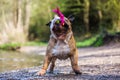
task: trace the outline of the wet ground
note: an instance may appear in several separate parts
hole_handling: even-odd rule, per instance
[[[43,57],[44,59],[43,55],[37,54],[33,52],[34,53],[30,52],[29,53],[25,52],[13,51],[6,51],[0,50],[0,72],[4,72],[12,70],[17,70],[18,69],[32,67],[36,66],[40,66],[40,65],[43,61]]]
[[[116,44],[114,45],[108,45],[100,47],[94,48],[95,47],[83,48],[79,48],[79,66],[83,74],[81,75],[75,75],[71,69],[70,60],[68,59],[64,61],[57,60],[55,70],[53,74],[46,72],[48,73],[44,76],[40,76],[36,75],[36,72],[40,70],[41,66],[37,67],[29,68],[18,70],[9,71],[9,72],[0,73],[0,80],[120,80],[120,44]],[[43,53],[45,50],[44,48]],[[35,48],[33,51],[35,50],[36,52]],[[23,51],[25,51],[24,49]]]

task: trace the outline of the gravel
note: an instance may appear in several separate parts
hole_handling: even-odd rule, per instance
[[[70,60],[68,59],[64,61],[57,60],[56,65],[54,72],[55,73],[48,73],[47,71],[46,75],[42,76],[40,76],[36,75],[36,72],[40,70],[41,66],[35,67],[24,69],[16,70],[0,73],[0,80],[120,80],[120,45],[118,44],[114,45],[110,45],[94,48],[95,47],[82,48],[78,49],[79,51],[79,65],[80,69],[83,74],[81,75],[75,75],[71,69]],[[42,55],[44,51],[45,53],[45,50],[43,50],[42,53]]]

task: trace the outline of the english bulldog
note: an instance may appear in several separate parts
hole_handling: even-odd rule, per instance
[[[46,73],[48,66],[49,66],[49,71],[52,72],[53,72],[53,71],[55,64],[56,59],[64,60],[68,58],[70,58],[71,63],[73,71],[77,74],[81,74],[80,69],[79,71],[78,60],[78,52],[76,47],[76,43],[74,38],[72,30],[71,23],[74,18],[73,17],[63,18],[65,19],[64,24],[65,25],[62,25],[60,24],[61,20],[60,22],[60,17],[56,15],[47,25],[49,25],[51,34],[50,36],[50,40],[49,40],[47,48],[45,57],[43,66],[41,70],[36,74],[40,75],[44,75]],[[50,67],[49,65],[50,63],[51,63]]]

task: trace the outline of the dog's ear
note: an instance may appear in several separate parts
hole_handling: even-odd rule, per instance
[[[51,21],[46,24],[46,25],[50,27]]]
[[[69,22],[73,22],[75,18],[74,15],[69,15],[67,18],[71,21]]]

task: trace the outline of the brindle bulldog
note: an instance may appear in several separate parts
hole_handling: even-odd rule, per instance
[[[76,47],[76,43],[74,38],[71,25],[71,21],[73,20],[73,17],[65,18],[65,21],[64,26],[61,26],[60,23],[60,17],[56,16],[55,16],[53,20],[50,21],[47,25],[51,26],[50,27],[51,35],[50,34],[50,39],[48,44],[46,53],[43,66],[41,70],[36,74],[40,75],[44,75],[45,74],[48,67],[51,62],[51,64],[49,70],[50,72],[54,72],[53,71],[55,64],[56,59],[64,60],[68,58],[70,58],[73,71],[77,74],[81,74],[80,69],[79,71],[78,60],[78,52]]]

